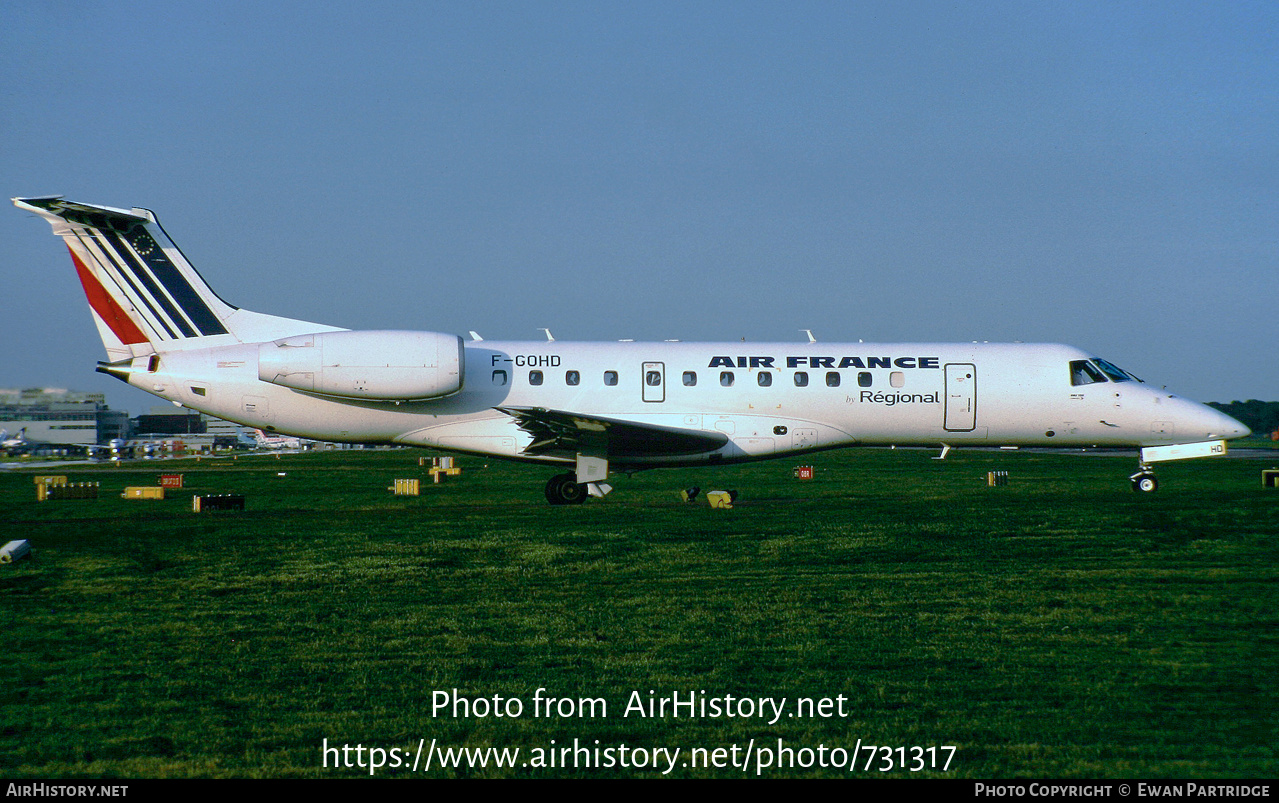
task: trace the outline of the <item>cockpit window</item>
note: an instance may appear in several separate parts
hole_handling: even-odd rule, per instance
[[[1070,362],[1071,384],[1077,386],[1109,381],[1118,382],[1136,381],[1141,382],[1139,378],[1126,372],[1109,362],[1098,358],[1090,360],[1079,360]]]
[[[1095,366],[1086,360],[1070,361],[1071,386],[1078,386],[1106,382],[1106,376]]]
[[[1092,361],[1114,382],[1134,381],[1141,381],[1136,377],[1126,372],[1109,362],[1098,358]]]

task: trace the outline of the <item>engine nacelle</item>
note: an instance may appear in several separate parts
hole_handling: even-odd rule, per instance
[[[400,401],[444,397],[460,391],[463,381],[464,363],[462,338],[451,334],[413,331],[339,331],[289,337],[259,346],[259,379],[296,390],[345,398]]]

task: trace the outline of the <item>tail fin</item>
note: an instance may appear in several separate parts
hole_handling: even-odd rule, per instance
[[[106,350],[112,362],[157,352],[252,342],[336,329],[331,327],[240,310],[217,296],[169,237],[151,211],[139,208],[127,210],[69,202],[56,197],[13,198],[14,206],[43,216],[68,246]]]

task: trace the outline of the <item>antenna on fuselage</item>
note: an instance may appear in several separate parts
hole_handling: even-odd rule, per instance
[[[555,339],[548,328],[539,328],[539,331],[543,331],[545,333],[546,337],[549,342],[554,342]]]
[[[806,334],[808,339],[808,343],[813,343],[817,342],[813,334],[811,329],[800,329],[800,331]]]

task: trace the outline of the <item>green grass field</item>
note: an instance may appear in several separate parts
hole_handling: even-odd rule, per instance
[[[749,744],[847,751],[857,768],[773,766],[763,776],[1268,778],[1279,776],[1279,490],[1261,488],[1260,473],[1274,457],[1213,459],[1161,465],[1159,493],[1141,497],[1127,488],[1134,457],[957,451],[937,462],[934,451],[868,450],[816,454],[814,481],[796,481],[786,460],[705,471],[657,471],[616,478],[614,494],[579,507],[550,507],[541,498],[548,469],[462,458],[463,476],[413,499],[389,494],[393,478],[423,477],[415,451],[343,452],[42,470],[101,483],[101,499],[36,503],[31,469],[0,472],[0,536],[31,540],[36,559],[1,567],[0,764],[6,776],[86,777],[353,776],[368,770],[322,767],[322,743],[416,750],[420,739],[444,747],[543,748],[573,743],[603,747],[747,750]],[[717,718],[623,716],[631,691],[722,696],[844,699],[845,715]],[[664,768],[496,767],[381,770],[382,776],[659,776]],[[902,747],[909,766],[916,747],[956,746],[948,771],[865,768],[868,745]],[[520,717],[458,716],[433,710],[434,691],[456,689],[461,696],[519,698]],[[604,698],[607,717],[535,717],[531,706],[539,686],[557,698]],[[119,491],[181,470],[187,487],[164,501],[123,501]],[[688,485],[741,491],[734,510],[683,504],[677,492]],[[192,493],[246,493],[247,512],[193,514]],[[756,768],[676,766],[675,777],[754,776]],[[985,472],[1009,470],[1009,486],[986,488]]]

